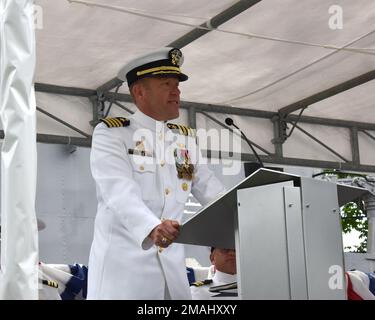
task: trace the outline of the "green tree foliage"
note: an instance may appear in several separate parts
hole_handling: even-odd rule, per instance
[[[361,240],[360,244],[356,246],[348,246],[344,248],[354,252],[362,253],[366,252],[367,245],[367,241],[368,223],[363,201],[360,200],[356,202],[350,202],[345,205],[341,209],[341,217],[342,229],[344,233],[349,233],[355,230],[359,232],[359,237]]]
[[[361,240],[360,244],[356,246],[348,246],[344,248],[353,252],[361,253],[365,253],[367,249],[367,239],[368,225],[366,209],[362,200],[359,200],[355,202],[350,202],[340,208],[341,216],[341,220],[343,233],[349,233],[355,230],[359,232],[359,237]],[[335,176],[339,179],[351,178],[364,175],[359,174],[342,172],[329,170],[324,170],[324,174],[328,176]]]

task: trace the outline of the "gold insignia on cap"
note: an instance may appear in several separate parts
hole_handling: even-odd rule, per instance
[[[181,66],[183,62],[183,57],[182,53],[179,49],[175,48],[169,51],[169,56],[173,65],[177,66]]]
[[[185,191],[189,190],[188,189],[188,185],[185,181],[183,184],[182,182],[182,189]]]

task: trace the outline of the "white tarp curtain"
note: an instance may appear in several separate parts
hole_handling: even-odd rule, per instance
[[[33,80],[35,65],[35,38],[34,33],[33,0],[1,0],[0,13],[0,114],[5,136],[2,147],[1,158],[1,256],[0,299],[38,299],[38,244],[37,223],[35,213],[36,172],[36,148],[35,97],[33,85]]]

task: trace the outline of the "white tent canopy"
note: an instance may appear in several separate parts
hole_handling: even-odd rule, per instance
[[[118,106],[123,105],[133,111],[135,107],[130,103],[126,84],[117,89],[116,74],[127,61],[147,51],[168,45],[182,46],[186,61],[181,69],[191,78],[181,85],[183,100],[190,103],[184,103],[179,123],[205,128],[221,127],[210,116],[222,122],[230,114],[251,140],[264,149],[259,151],[265,162],[346,169],[375,172],[375,110],[374,106],[375,50],[375,3],[371,0],[338,0],[333,3],[322,0],[264,0],[240,1],[218,0],[199,1],[165,0],[118,0],[57,1],[37,0],[37,61],[36,74],[37,106],[90,135],[92,131],[91,121],[104,113],[93,112],[93,105],[109,108],[110,96],[116,100],[108,115],[129,115]],[[68,140],[73,143],[85,145],[86,138],[79,133],[65,127],[44,114],[38,113],[38,133],[81,138]],[[283,125],[283,120],[299,122],[289,138],[280,141],[283,135],[291,132],[291,123],[284,133],[276,128]],[[309,133],[332,150],[307,136],[301,129]],[[307,107],[299,120],[298,115],[302,107]],[[246,160],[254,159],[251,154],[242,156]],[[244,143],[242,151],[247,154],[249,149]],[[45,141],[50,141],[51,136],[44,136]],[[59,142],[67,141],[60,137]]]

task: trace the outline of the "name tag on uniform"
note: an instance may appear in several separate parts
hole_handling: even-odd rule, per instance
[[[135,144],[135,148],[133,149],[128,149],[128,153],[132,155],[137,155],[142,156],[153,157],[152,152],[148,151],[147,152],[144,144],[144,140],[143,139],[139,141],[136,141]]]
[[[135,149],[128,149],[128,153],[132,155],[136,155],[149,157],[153,157],[152,152],[143,150]]]

